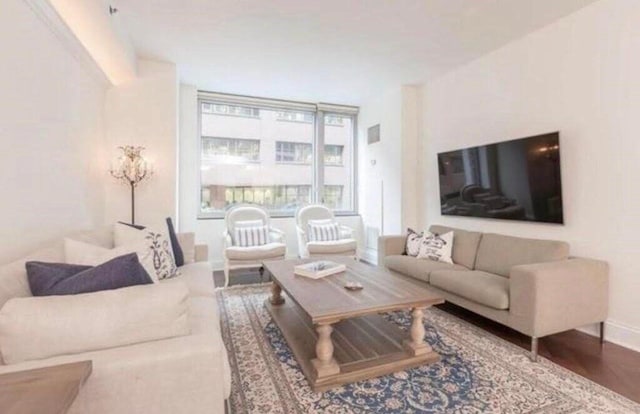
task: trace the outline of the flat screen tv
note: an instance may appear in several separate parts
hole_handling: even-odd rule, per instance
[[[442,215],[466,216],[563,224],[563,214],[559,132],[546,134],[446,152],[438,154],[441,209]]]

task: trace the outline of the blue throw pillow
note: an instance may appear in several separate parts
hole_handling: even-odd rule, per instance
[[[117,257],[95,267],[58,263],[51,263],[31,261],[26,263],[28,282],[33,296],[65,295],[85,293],[122,288],[137,285],[150,284],[154,282],[139,262],[137,254],[132,253]]]
[[[180,267],[184,265],[184,255],[181,247],[178,241],[172,221],[172,220],[169,216],[166,220],[170,242],[171,244],[174,260],[177,267]]]

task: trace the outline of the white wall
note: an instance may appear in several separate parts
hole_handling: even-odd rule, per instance
[[[139,145],[147,148],[142,154],[153,164],[154,173],[150,180],[143,181],[136,190],[136,223],[149,226],[162,226],[166,217],[176,217],[177,202],[178,100],[178,84],[176,68],[174,64],[144,60],[139,60],[138,65],[138,77],[131,81],[111,88],[107,94],[105,106],[106,137],[107,153],[110,159],[119,155],[118,146],[131,145]],[[130,221],[130,194],[128,185],[123,184],[110,177],[107,172],[108,163],[104,163],[106,201],[105,222]]]
[[[426,209],[423,219],[425,223],[440,223],[476,230],[497,232],[521,236],[567,240],[571,244],[572,254],[603,259],[611,264],[609,339],[640,350],[640,263],[637,257],[640,228],[640,171],[638,167],[640,127],[640,2],[633,0],[602,0],[479,59],[427,85],[425,91],[423,172],[426,178],[421,197]],[[560,130],[565,226],[534,224],[481,219],[440,217],[436,157],[438,152],[548,132]]]
[[[197,88],[191,85],[180,85],[179,110],[179,206],[178,224],[180,231],[196,232],[196,242],[209,245],[209,259],[215,269],[221,269],[223,264],[223,243],[224,219],[198,219],[200,190],[199,185],[200,164],[199,159],[200,145],[199,141],[198,126]],[[291,218],[277,218],[272,220],[272,225],[285,232],[288,257],[296,257],[298,253],[295,224],[295,220]],[[361,239],[362,229],[360,216],[337,217],[338,222],[356,229],[357,238]],[[362,246],[362,240],[358,242]]]
[[[421,87],[408,85],[391,89],[385,93],[370,100],[361,106],[358,122],[359,128],[359,203],[366,234],[366,254],[368,259],[374,263],[377,254],[376,233],[368,233],[367,228],[378,229],[382,235],[400,234],[408,227],[415,227],[420,224],[419,205],[417,197],[420,180],[418,174],[418,156],[420,124]],[[369,145],[367,141],[368,128],[380,123],[380,141]]]
[[[103,155],[103,104],[107,84],[95,75],[95,68],[88,68],[69,51],[50,27],[46,26],[22,0],[3,0],[0,16],[0,49],[3,53],[0,68],[0,163],[0,263],[14,259],[73,230],[92,227],[102,222],[104,195],[101,180]]]

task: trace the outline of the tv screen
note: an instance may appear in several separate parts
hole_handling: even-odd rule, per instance
[[[560,157],[559,132],[552,133],[447,152],[438,154],[438,162],[440,186],[441,211],[443,215],[466,216],[563,224],[563,212]]]

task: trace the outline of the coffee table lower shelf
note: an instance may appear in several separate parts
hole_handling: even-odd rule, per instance
[[[331,339],[333,346],[333,357],[339,368],[336,373],[326,373],[319,375],[314,363],[317,363],[316,350],[318,334],[308,315],[291,299],[283,295],[285,302],[274,306],[268,298],[264,304],[281,331],[314,391],[321,392],[340,385],[381,376],[426,364],[437,362],[440,358],[436,352],[429,348],[419,353],[413,352],[406,344],[409,333],[402,330],[394,324],[387,321],[380,315],[374,314],[342,320],[332,325]]]

